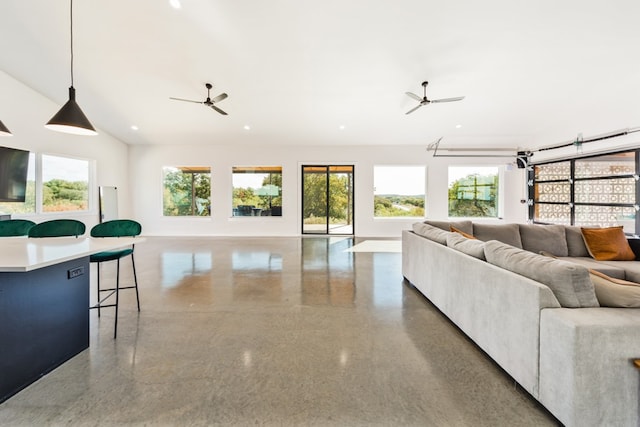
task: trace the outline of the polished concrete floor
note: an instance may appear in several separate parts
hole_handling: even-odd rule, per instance
[[[105,309],[100,319],[91,311],[91,347],[0,405],[0,426],[192,425],[429,426],[533,426],[558,425],[555,420],[413,288],[402,281],[400,253],[344,251],[355,244],[353,238],[150,238],[135,248],[141,291],[142,313],[137,313],[132,291],[123,292],[117,340],[113,339],[113,311]],[[129,278],[130,262],[121,265]],[[105,269],[106,277],[113,277],[113,269]]]

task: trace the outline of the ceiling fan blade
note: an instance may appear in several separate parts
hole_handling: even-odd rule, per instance
[[[229,115],[226,112],[217,107],[213,105],[210,105],[210,107],[219,113],[223,115]]]
[[[406,112],[405,114],[409,114],[413,112],[426,104],[423,104],[422,103],[412,109]]]
[[[213,102],[218,102],[223,100],[227,98],[229,96],[225,93],[223,93],[217,96],[210,100]]]
[[[406,95],[418,101],[418,102],[422,102],[423,100],[422,98],[415,94],[410,92],[406,92]]]
[[[465,97],[463,96],[461,97],[448,98],[442,99],[432,100],[429,102],[434,103],[450,102],[463,100]]]
[[[169,99],[174,100],[189,102],[201,104],[203,104],[203,102],[179,98],[170,97]]]

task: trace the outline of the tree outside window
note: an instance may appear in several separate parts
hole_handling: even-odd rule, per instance
[[[89,161],[86,160],[47,155],[42,155],[42,212],[51,212],[87,211],[89,207]]]
[[[211,176],[209,167],[163,167],[163,216],[211,216]]]
[[[498,217],[498,196],[499,174],[497,167],[481,167],[465,166],[463,167],[449,167],[448,212],[449,217]]]

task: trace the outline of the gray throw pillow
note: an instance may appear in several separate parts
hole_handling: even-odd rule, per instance
[[[539,282],[549,287],[556,297],[561,306],[570,308],[587,307],[599,307],[594,288],[589,276],[589,271],[585,267],[569,262],[544,256],[527,251],[496,241],[488,241],[485,245],[485,255],[488,262],[495,265]]]
[[[468,220],[458,221],[443,221],[429,220],[425,220],[424,223],[434,226],[441,229],[445,231],[451,231],[450,227],[452,226],[459,230],[464,232],[468,234],[472,234],[473,229],[473,225],[472,221]]]
[[[541,225],[519,224],[519,228],[522,244],[522,248],[531,252],[538,253],[542,251],[552,254],[559,257],[564,257],[568,256],[568,250],[565,232],[565,227],[562,225]]]
[[[574,226],[565,226],[565,232],[568,249],[568,257],[591,257],[586,246],[580,227]]]
[[[447,234],[453,234],[428,224],[418,222],[413,224],[413,231],[417,234],[443,245],[446,245]]]
[[[473,236],[482,241],[496,240],[518,248],[523,248],[518,224],[495,224],[473,223]]]
[[[452,233],[447,236],[446,242],[448,247],[452,248],[466,254],[482,260],[486,260],[485,256],[484,251],[485,242],[475,239],[470,239],[463,236],[458,233]]]

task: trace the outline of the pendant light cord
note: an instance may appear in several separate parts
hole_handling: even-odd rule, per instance
[[[71,44],[71,50],[70,48],[71,56],[71,64],[70,68],[71,72],[71,86],[72,88],[74,84],[73,71],[73,63],[74,59],[73,46],[73,0],[70,0],[70,30],[71,38],[70,36]]]

